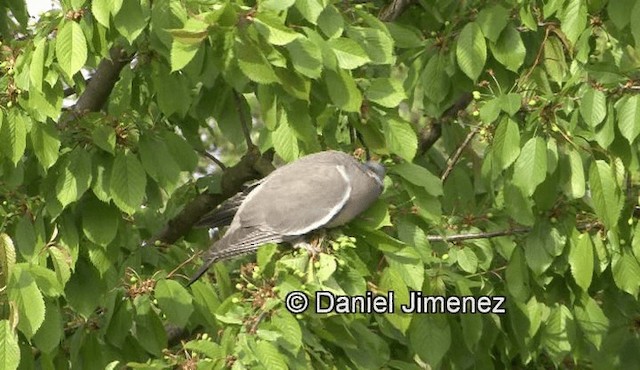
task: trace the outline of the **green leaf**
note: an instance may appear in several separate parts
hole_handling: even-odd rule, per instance
[[[603,222],[608,229],[615,228],[623,205],[623,200],[620,189],[615,179],[613,171],[609,165],[604,160],[598,160],[592,163],[589,172],[589,183],[594,210],[596,214]]]
[[[41,38],[34,44],[34,49],[29,67],[29,71],[30,83],[32,87],[41,92],[43,88],[44,70],[45,59],[47,46],[47,38]]]
[[[192,298],[183,285],[173,280],[161,279],[156,284],[154,292],[154,296],[158,301],[158,305],[167,316],[168,320],[180,327],[184,327],[187,323],[193,311]]]
[[[15,302],[19,320],[17,325],[19,330],[24,334],[27,339],[31,339],[35,333],[43,323],[45,316],[45,304],[42,295],[33,278],[26,270],[16,265],[10,278],[10,283],[8,291],[9,300]]]
[[[640,290],[640,264],[636,258],[630,253],[622,252],[624,253],[614,253],[612,260],[612,269],[613,279],[616,285],[622,290],[630,294],[634,297],[637,297]]]
[[[33,122],[30,134],[31,141],[34,152],[39,161],[45,169],[50,168],[57,161],[59,156],[60,142],[59,136],[57,130],[50,124],[37,122]]]
[[[200,48],[200,43],[184,43],[174,39],[172,43],[171,50],[171,57],[170,62],[171,68],[171,72],[177,71],[182,69],[186,67],[193,59],[197,53]]]
[[[481,10],[476,19],[476,21],[480,27],[485,37],[491,41],[496,42],[501,33],[507,24],[509,17],[509,10],[508,10],[500,5],[494,5]]]
[[[285,341],[289,343],[294,350],[299,349],[302,345],[302,332],[298,320],[290,313],[286,310],[278,310],[271,318],[272,325],[281,332]]]
[[[260,364],[266,369],[271,369],[278,370],[280,369],[285,370],[289,369],[285,360],[282,355],[275,346],[268,342],[264,340],[258,340],[255,347],[255,354]]]
[[[322,11],[317,19],[317,23],[320,29],[329,39],[333,38],[338,37],[343,33],[344,27],[344,21],[342,16],[339,10],[333,5],[329,5]]]
[[[522,96],[517,93],[508,93],[510,94],[501,95],[499,99],[500,101],[500,105],[502,110],[511,116],[515,115],[520,109],[522,105]]]
[[[630,9],[635,11],[634,6],[638,2],[635,0],[620,0],[616,1],[609,1],[607,4],[607,13],[609,17],[615,26],[620,30],[624,28],[629,24],[633,11],[630,11]]]
[[[56,56],[60,67],[70,78],[84,66],[87,59],[87,42],[82,29],[79,24],[73,21],[66,21],[58,32],[56,40]]]
[[[292,64],[295,70],[301,74],[312,79],[316,79],[321,76],[322,68],[322,55],[320,49],[312,42],[305,38],[301,37],[286,45],[289,52]]]
[[[543,328],[540,340],[542,345],[551,357],[557,362],[564,358],[565,355],[571,353],[572,348],[570,339],[575,336],[575,326],[571,313],[567,307],[563,305],[557,305],[551,309],[551,312]]]
[[[588,125],[592,127],[595,127],[603,121],[606,115],[606,98],[603,92],[590,87],[588,87],[586,92],[582,95],[581,102],[579,106],[581,116]],[[640,117],[640,108],[639,110],[639,119]]]
[[[11,370],[17,369],[20,362],[20,349],[18,343],[18,338],[13,328],[8,320],[0,320],[0,368]]]
[[[609,320],[597,302],[592,298],[584,294],[583,304],[575,306],[574,312],[577,323],[586,339],[596,347],[596,349],[600,350],[603,338],[607,334],[609,327]]]
[[[370,85],[365,94],[367,99],[384,107],[391,108],[397,107],[401,102],[407,98],[402,85],[399,81],[389,78],[377,78],[372,80]]]
[[[358,43],[351,39],[340,37],[338,38],[332,39],[327,42],[329,46],[334,52],[340,68],[349,69],[355,69],[371,61],[362,47]]]
[[[259,33],[266,38],[266,39],[270,44],[282,46],[290,43],[299,37],[301,37],[301,35],[289,28],[277,17],[273,16],[268,13],[262,12],[257,15],[254,19],[254,24]]]
[[[347,71],[340,69],[337,71],[326,69],[324,72],[325,76],[325,80],[331,101],[339,108],[348,112],[359,112],[362,104],[362,94],[358,88],[352,76]]]
[[[12,275],[11,274],[14,266],[16,262],[16,250],[14,244],[12,240],[8,235],[4,233],[0,233],[0,282],[1,286],[6,286],[8,281],[7,277]]]
[[[281,122],[277,129],[272,133],[272,137],[274,148],[277,154],[287,162],[290,162],[298,158],[299,154],[299,147],[297,138],[294,130],[285,122]]]
[[[525,144],[520,153],[514,167],[513,182],[526,196],[531,196],[539,184],[543,182],[547,174],[547,151],[545,143],[543,139],[539,137],[534,137],[529,140]]]
[[[167,335],[161,320],[156,312],[152,307],[148,296],[139,296],[134,300],[134,304],[136,313],[135,318],[136,338],[140,345],[147,351],[155,356],[160,357],[164,348],[167,348]]]
[[[140,139],[139,146],[139,153],[142,164],[149,176],[155,180],[165,190],[169,193],[174,191],[180,180],[180,168],[173,158],[163,140],[149,135],[145,135]]]
[[[559,39],[555,37],[550,37],[544,45],[544,64],[548,74],[556,83],[561,84],[568,69],[565,58],[563,45]]]
[[[434,367],[437,367],[451,347],[452,341],[451,329],[445,315],[441,314],[426,314],[422,315],[414,315],[411,322],[408,332],[409,348],[424,361],[430,364]]]
[[[525,257],[520,247],[516,247],[513,251],[505,272],[506,284],[507,291],[509,292],[510,296],[522,302],[524,302],[528,300],[530,296],[530,289],[529,274],[525,260]]]
[[[279,81],[271,65],[262,53],[263,52],[247,39],[241,38],[236,41],[235,48],[235,55],[237,58],[237,62],[240,69],[249,79],[258,83],[265,84],[273,83]]]
[[[295,2],[295,0],[264,0],[259,3],[259,10],[268,10],[278,12],[285,10],[291,7]]]
[[[80,148],[77,148],[69,153],[64,163],[65,163],[58,176],[55,187],[56,196],[64,208],[69,204],[78,200],[90,186],[92,176],[91,171],[91,158],[85,150]]]
[[[116,155],[113,165],[110,180],[110,192],[114,202],[120,209],[127,213],[132,214],[136,212],[142,203],[145,193],[146,181],[146,177],[144,169],[136,157],[130,152],[125,153],[121,152]]]
[[[476,273],[478,266],[478,258],[476,254],[470,248],[466,247],[457,251],[456,255],[458,264],[462,270],[471,274]]]
[[[571,273],[577,285],[581,287],[586,292],[591,284],[594,268],[594,258],[593,245],[590,237],[587,233],[582,233],[573,238],[570,244],[569,258],[569,264],[571,269]]]
[[[637,21],[632,21],[630,22],[631,34],[632,34],[635,41],[636,48],[640,48],[640,23],[639,25]],[[637,0],[634,7],[631,9],[631,13],[630,20],[637,20],[640,15],[640,4]]]
[[[421,76],[424,93],[427,98],[436,104],[442,102],[446,97],[450,89],[450,79],[446,71],[447,64],[447,60],[445,56],[440,54],[437,54],[429,59],[423,71]]]
[[[55,298],[60,296],[63,292],[63,288],[61,283],[58,279],[54,271],[44,267],[36,265],[30,265],[25,267],[29,272],[34,279],[40,291],[46,296]]]
[[[115,14],[114,21],[115,27],[120,34],[131,44],[132,44],[148,25],[149,15],[150,11],[149,6],[150,6],[149,2],[137,0],[122,0],[122,5],[119,11]]]
[[[92,14],[100,24],[109,29],[109,23],[110,15],[117,14],[121,7],[124,0],[91,0],[91,12]]]
[[[323,0],[296,0],[295,7],[306,20],[315,25],[317,24],[319,16],[325,8]]]
[[[115,153],[116,138],[114,129],[112,127],[100,125],[94,128],[91,135],[94,144],[98,147],[102,149],[111,154]]]
[[[559,18],[561,22],[560,26],[565,35],[573,46],[576,42],[581,33],[585,30],[587,23],[587,4],[582,0],[568,0],[566,7]]]
[[[517,72],[524,61],[527,51],[524,46],[520,33],[514,26],[509,26],[504,29],[495,43],[493,42],[489,43],[493,57],[510,71]]]
[[[439,196],[443,195],[442,181],[425,168],[416,164],[406,162],[390,167],[389,171],[397,174],[411,183],[422,187],[430,194],[434,196]]]
[[[114,239],[117,234],[120,216],[120,212],[109,204],[106,204],[94,198],[91,198],[83,203],[82,212],[82,228],[84,233],[90,241],[102,246],[106,246]]]
[[[382,273],[380,278],[379,285],[380,290],[388,292],[393,291],[395,300],[394,312],[385,314],[385,316],[394,327],[405,334],[411,322],[411,316],[402,313],[401,309],[401,305],[409,301],[409,292],[406,284],[400,274],[399,269],[395,268],[385,268]]]
[[[500,97],[496,97],[485,102],[479,110],[479,114],[481,119],[484,123],[491,123],[495,121],[499,117],[501,110],[502,100]]]
[[[406,161],[411,162],[416,154],[417,150],[417,136],[411,124],[405,121],[391,117],[385,117],[384,122],[384,134],[387,145],[390,151],[406,160]]]
[[[616,105],[618,116],[618,127],[623,135],[631,145],[640,132],[640,95],[624,96]]]
[[[220,345],[209,340],[193,340],[184,344],[184,348],[195,352],[203,354],[209,358],[216,360],[223,357],[225,353],[223,349]]]
[[[389,34],[378,29],[358,27],[348,27],[347,32],[348,36],[359,44],[364,49],[372,64],[390,64],[394,62],[393,41],[389,35]]]
[[[178,165],[181,171],[186,171],[190,172],[194,171],[197,166],[199,158],[198,157],[195,150],[185,139],[171,131],[166,131],[161,134],[172,158]]]
[[[485,64],[487,56],[486,44],[481,30],[476,22],[471,22],[464,27],[460,33],[456,48],[456,57],[461,70],[471,79],[475,81],[480,76]]]
[[[416,28],[409,25],[405,25],[396,23],[388,22],[390,23],[386,23],[387,28],[393,39],[396,48],[419,48],[425,44],[425,40],[420,31]]]
[[[572,149],[568,153],[567,159],[569,163],[568,169],[564,171],[569,173],[569,179],[566,185],[567,190],[566,191],[568,196],[573,199],[582,198],[585,194],[586,183],[585,180],[583,163],[580,155],[577,151]]]
[[[505,118],[500,123],[495,131],[492,146],[492,150],[494,162],[498,169],[503,170],[509,167],[518,157],[520,153],[520,134],[517,123],[510,118]]]
[[[27,122],[22,112],[17,109],[10,109],[3,121],[2,113],[0,113],[0,153],[5,155],[15,166],[23,156],[26,146],[26,136],[28,131]]]

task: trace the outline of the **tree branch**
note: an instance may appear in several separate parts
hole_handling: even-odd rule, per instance
[[[396,19],[412,4],[413,0],[394,0],[379,12],[378,18],[382,21],[385,22],[390,22]]]
[[[236,165],[229,167],[224,171],[221,186],[223,191],[219,194],[211,194],[207,193],[198,195],[189,203],[184,208],[179,214],[169,221],[161,231],[155,235],[148,241],[147,245],[154,244],[157,242],[164,244],[171,244],[175,242],[188,232],[201,217],[224,201],[242,190],[242,185],[248,181],[263,177],[274,169],[270,159],[260,153],[255,146],[248,151]]]

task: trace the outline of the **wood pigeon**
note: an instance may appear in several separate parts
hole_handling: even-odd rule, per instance
[[[203,275],[214,262],[255,251],[261,244],[272,243],[291,242],[299,240],[311,231],[322,228],[330,228],[346,224],[370,206],[382,192],[385,169],[380,163],[371,161],[362,163],[348,154],[336,151],[325,151],[305,156],[278,169],[232,198],[216,210],[213,215],[204,217],[201,225],[216,226],[224,225],[233,216],[230,226],[223,237],[212,245],[206,255],[204,264],[193,276],[188,284],[190,285]]]

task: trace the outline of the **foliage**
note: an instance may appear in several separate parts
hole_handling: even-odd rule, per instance
[[[0,368],[219,368],[514,368],[539,367],[634,368],[640,361],[640,224],[638,220],[640,101],[640,0],[369,1],[289,0],[236,1],[224,0],[68,0],[30,25],[23,0],[0,3]],[[210,245],[206,230],[191,229],[203,199],[214,206],[243,188],[237,184],[258,176],[249,155],[257,155],[248,138],[258,145],[260,159],[274,153],[285,162],[328,147],[349,152],[363,146],[386,161],[389,171],[381,201],[348,227],[332,231],[318,257],[276,245],[263,246],[256,255],[214,265],[210,275],[185,289],[186,278],[199,264],[182,262]],[[318,289],[348,295],[395,292],[397,304],[406,302],[412,290],[431,296],[506,296],[506,314],[323,314],[287,312],[283,304],[286,293],[298,290],[312,295]],[[227,171],[215,170],[199,152],[222,157]],[[249,138],[241,129],[253,120]],[[96,70],[88,82],[83,72]]]

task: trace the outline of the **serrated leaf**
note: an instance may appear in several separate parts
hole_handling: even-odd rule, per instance
[[[570,339],[575,336],[575,326],[571,313],[567,307],[563,305],[557,305],[551,309],[550,314],[544,325],[541,336],[541,344],[555,361],[560,361],[567,354],[572,350]]]
[[[169,193],[174,191],[180,179],[180,168],[173,158],[163,140],[145,134],[140,140],[139,145],[139,155],[143,166],[148,174],[152,178],[165,190]]]
[[[527,51],[524,46],[520,33],[514,26],[507,26],[502,32],[496,43],[490,43],[491,52],[496,60],[510,71],[517,72],[524,61]]]
[[[446,73],[447,61],[446,56],[439,54],[437,54],[429,59],[422,73],[421,80],[422,78],[422,84],[425,96],[434,103],[439,103],[443,101],[449,92],[451,83],[448,74]]]
[[[462,30],[458,38],[456,49],[456,57],[461,70],[472,80],[476,80],[480,76],[485,64],[487,56],[486,43],[481,30],[477,23],[471,22],[466,25]]]
[[[276,75],[274,70],[269,62],[265,57],[260,49],[259,49],[251,42],[242,38],[237,41],[234,49],[238,65],[240,69],[250,80],[263,84],[278,82],[278,78]]]
[[[637,297],[640,290],[640,264],[636,258],[630,253],[622,252],[624,253],[614,253],[612,260],[612,269],[613,279],[616,285],[622,290],[630,294],[634,297]]]
[[[296,0],[295,7],[306,20],[315,25],[317,24],[318,18],[324,9],[325,7],[324,2],[320,0]]]
[[[184,348],[195,352],[203,354],[209,358],[216,360],[224,356],[224,352],[222,347],[220,345],[209,340],[193,340],[184,344]]]
[[[550,37],[544,45],[544,65],[548,74],[556,83],[561,84],[563,81],[568,68],[566,63],[563,45],[559,39],[555,37]]]
[[[11,370],[17,369],[20,362],[20,349],[18,343],[18,338],[13,328],[8,320],[0,320],[0,368]]]
[[[539,184],[543,182],[547,174],[547,151],[545,143],[543,139],[539,137],[533,137],[523,146],[514,167],[513,182],[526,196],[531,196]]]
[[[263,35],[270,44],[282,46],[290,43],[299,37],[302,36],[286,26],[283,21],[276,17],[264,12],[263,12],[254,17],[254,24],[259,33]]]
[[[292,314],[285,310],[278,310],[276,314],[271,317],[271,321],[272,325],[280,331],[283,335],[283,339],[289,343],[294,349],[299,349],[302,345],[302,333],[299,322]]]
[[[608,229],[615,228],[623,205],[620,189],[616,181],[611,167],[604,160],[598,160],[592,163],[589,172],[589,183],[594,211],[603,222]]]
[[[325,69],[325,81],[331,101],[339,108],[348,112],[359,112],[362,104],[362,94],[358,88],[352,76],[347,71],[340,69],[336,71]]]
[[[417,135],[409,122],[390,117],[385,117],[383,128],[386,142],[389,149],[392,153],[396,154],[411,163],[417,152]]]
[[[502,110],[511,116],[515,115],[520,109],[522,104],[522,98],[520,94],[516,93],[508,93],[500,96],[499,101],[500,99],[500,105]]]
[[[4,233],[0,233],[0,282],[1,286],[6,286],[9,277],[16,262],[16,252],[15,247],[12,240],[8,235]]]
[[[424,188],[428,193],[434,196],[438,196],[443,195],[442,183],[440,179],[425,168],[416,164],[406,162],[391,167],[389,171],[397,174],[411,183]]]
[[[580,34],[586,29],[588,12],[587,5],[583,0],[568,0],[566,7],[559,18],[561,21],[560,26],[569,41],[574,46]]]
[[[317,24],[320,29],[329,39],[339,37],[342,33],[344,29],[344,21],[340,12],[334,5],[329,5],[322,10],[317,19]]]
[[[480,27],[485,37],[491,41],[496,42],[501,33],[507,24],[509,17],[509,10],[508,10],[500,5],[493,5],[493,6],[482,9],[477,16],[476,21]]]
[[[585,194],[586,184],[585,180],[583,163],[579,153],[575,150],[570,150],[568,154],[569,168],[570,177],[567,185],[568,189],[567,192],[570,197],[574,199],[582,198]]]
[[[124,0],[91,0],[91,11],[93,15],[100,24],[107,28],[109,28],[110,15],[117,14],[121,7]]]
[[[34,44],[34,49],[29,67],[29,71],[30,83],[32,87],[41,92],[43,88],[44,67],[47,45],[47,38],[41,38]]]
[[[339,68],[350,69],[354,69],[368,63],[370,60],[362,47],[358,43],[351,39],[341,37],[339,38],[332,39],[327,42],[334,53],[338,62]]]
[[[168,320],[180,327],[184,327],[187,323],[193,311],[192,298],[183,285],[173,280],[161,279],[156,284],[154,292],[154,296],[158,301],[158,305],[167,316]]]
[[[82,228],[84,233],[90,241],[102,246],[108,245],[115,237],[117,233],[119,223],[120,215],[119,211],[110,205],[93,198],[83,203],[82,212]]]
[[[136,314],[134,319],[136,327],[136,338],[140,345],[147,351],[155,356],[161,356],[163,348],[167,348],[167,335],[161,320],[156,312],[152,307],[148,296],[138,296],[134,302]]]
[[[402,85],[399,81],[389,78],[377,78],[372,80],[370,85],[365,94],[367,99],[384,107],[391,108],[397,107],[401,102],[407,98]]]
[[[80,148],[76,148],[75,150],[69,153],[64,166],[61,170],[57,179],[55,187],[56,196],[64,208],[69,204],[78,200],[90,186],[92,176],[91,171],[91,158],[86,151]]]
[[[30,133],[30,137],[33,149],[35,154],[42,166],[46,169],[50,168],[57,160],[59,156],[60,142],[58,133],[52,125],[45,123],[33,122],[33,123]]]
[[[116,141],[115,131],[112,127],[100,125],[94,128],[91,135],[94,144],[98,147],[106,151],[111,154],[114,154]]]
[[[451,329],[449,323],[444,315],[440,314],[429,314],[425,315],[414,315],[408,330],[409,347],[424,361],[437,367],[451,347],[452,341]]]
[[[27,122],[22,112],[15,109],[11,109],[6,116],[2,117],[2,113],[0,113],[0,154],[2,154],[12,162],[15,166],[22,157],[26,147],[26,136],[28,131]]]
[[[10,278],[10,287],[8,291],[9,300],[14,301],[18,312],[19,321],[18,322],[18,329],[30,340],[43,323],[45,314],[45,304],[42,295],[33,278],[25,269],[19,268],[17,264]]]
[[[171,66],[171,72],[177,71],[182,69],[186,67],[193,59],[200,48],[200,43],[184,43],[174,39],[172,43],[171,50],[170,62]]]
[[[149,10],[150,4],[147,2],[142,2],[138,0],[123,0],[121,8],[114,16],[114,25],[118,32],[131,44],[135,41],[140,34],[144,31],[148,24],[150,9]]]
[[[73,21],[66,21],[58,32],[56,40],[56,55],[60,68],[66,73],[68,77],[72,77],[76,73],[84,66],[87,59],[87,42],[82,29],[79,24]]]
[[[588,341],[590,342],[599,350],[601,346],[603,338],[606,335],[609,328],[609,321],[602,309],[594,299],[588,296],[585,296],[584,303],[575,307],[574,311],[576,320],[578,325]]]
[[[289,369],[283,357],[274,345],[264,340],[258,340],[255,347],[255,354],[259,362],[264,368],[269,369],[279,370],[280,369],[285,370]]]
[[[478,266],[478,257],[470,248],[466,247],[457,251],[456,255],[458,264],[462,270],[471,274],[476,273]]]
[[[312,42],[305,38],[300,37],[287,45],[292,64],[295,70],[305,76],[314,79],[321,77],[322,67],[322,54],[319,48]]]
[[[347,32],[348,36],[359,44],[364,49],[372,64],[390,64],[394,62],[393,41],[389,35],[389,34],[378,29],[359,27],[348,27]]]
[[[407,285],[403,280],[397,268],[384,268],[380,278],[379,288],[387,292],[394,291],[395,303],[394,312],[385,314],[385,316],[393,326],[403,333],[407,331],[411,322],[411,316],[402,313],[401,308],[401,302],[409,302],[409,293]]]
[[[181,171],[185,171],[192,172],[197,166],[199,159],[194,148],[183,138],[173,132],[167,131],[162,134],[162,136],[169,152],[173,159],[178,165]]]
[[[501,170],[508,168],[518,157],[520,153],[520,133],[516,122],[509,118],[505,118],[500,123],[495,131],[492,146],[493,159],[496,166]]]
[[[299,154],[299,149],[298,140],[293,129],[286,122],[282,122],[272,134],[272,140],[276,153],[286,161],[290,162],[298,158]]]
[[[603,92],[590,87],[588,87],[586,92],[582,96],[580,106],[579,104],[580,113],[585,122],[590,126],[595,127],[601,123],[604,119],[607,111],[606,104],[606,98]],[[640,108],[638,113],[640,116]]]
[[[144,169],[135,155],[129,152],[125,153],[119,152],[116,156],[113,165],[110,180],[110,193],[115,204],[122,210],[127,213],[134,214],[142,203],[145,193],[146,181],[146,177]]]
[[[623,135],[631,145],[640,133],[640,95],[633,95],[629,96],[626,96],[621,99],[616,106],[617,109],[618,127]]]
[[[586,292],[591,284],[594,268],[594,257],[593,246],[589,234],[579,234],[570,242],[570,250],[568,259],[571,270],[571,273],[577,285],[581,287]]]

